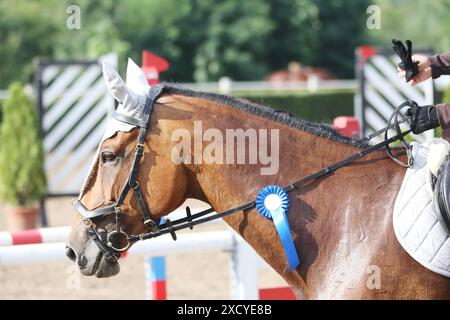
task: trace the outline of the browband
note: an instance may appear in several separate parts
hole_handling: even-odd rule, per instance
[[[132,125],[143,128],[145,128],[147,127],[147,123],[144,121],[143,120],[128,116],[126,116],[122,114],[115,111],[114,111],[111,116],[113,118],[116,120]]]

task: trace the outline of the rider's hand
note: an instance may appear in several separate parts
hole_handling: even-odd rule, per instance
[[[408,82],[409,84],[413,86],[419,83],[429,79],[432,75],[432,72],[429,60],[427,56],[421,55],[413,55],[412,57],[412,61],[415,62],[419,62],[418,66],[419,70],[419,73]],[[399,72],[399,76],[403,79],[405,79],[405,71],[399,68],[397,68]]]
[[[422,106],[412,107],[407,110],[405,114],[410,118],[410,125],[412,130],[414,134],[419,134],[427,130],[434,129],[440,125],[438,120],[437,111],[436,107],[432,105],[428,106]]]

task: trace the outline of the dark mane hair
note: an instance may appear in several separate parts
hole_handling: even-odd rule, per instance
[[[216,103],[221,104],[256,115],[260,116],[279,122],[308,133],[334,141],[362,148],[368,145],[360,141],[349,138],[338,133],[331,125],[323,123],[315,123],[303,119],[297,118],[287,111],[280,109],[276,109],[262,105],[243,99],[214,93],[198,92],[173,83],[163,83],[165,93],[174,94],[208,100]]]

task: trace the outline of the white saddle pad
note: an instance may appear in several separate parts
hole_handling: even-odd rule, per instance
[[[393,221],[394,231],[399,242],[409,255],[426,268],[444,276],[450,277],[450,238],[439,222],[433,210],[432,202],[432,198],[428,190],[429,168],[427,165],[427,159],[430,146],[413,143],[414,166],[407,169],[405,176],[394,206]]]

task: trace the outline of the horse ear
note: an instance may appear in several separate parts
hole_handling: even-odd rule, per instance
[[[145,75],[139,66],[130,58],[128,58],[127,70],[126,81],[127,86],[135,93],[142,96],[146,97],[148,93],[150,87],[148,83]]]
[[[103,65],[103,76],[111,93],[116,100],[126,106],[131,107],[135,106],[139,102],[135,94],[129,90],[127,86],[116,70],[115,70],[108,64],[104,60]]]

